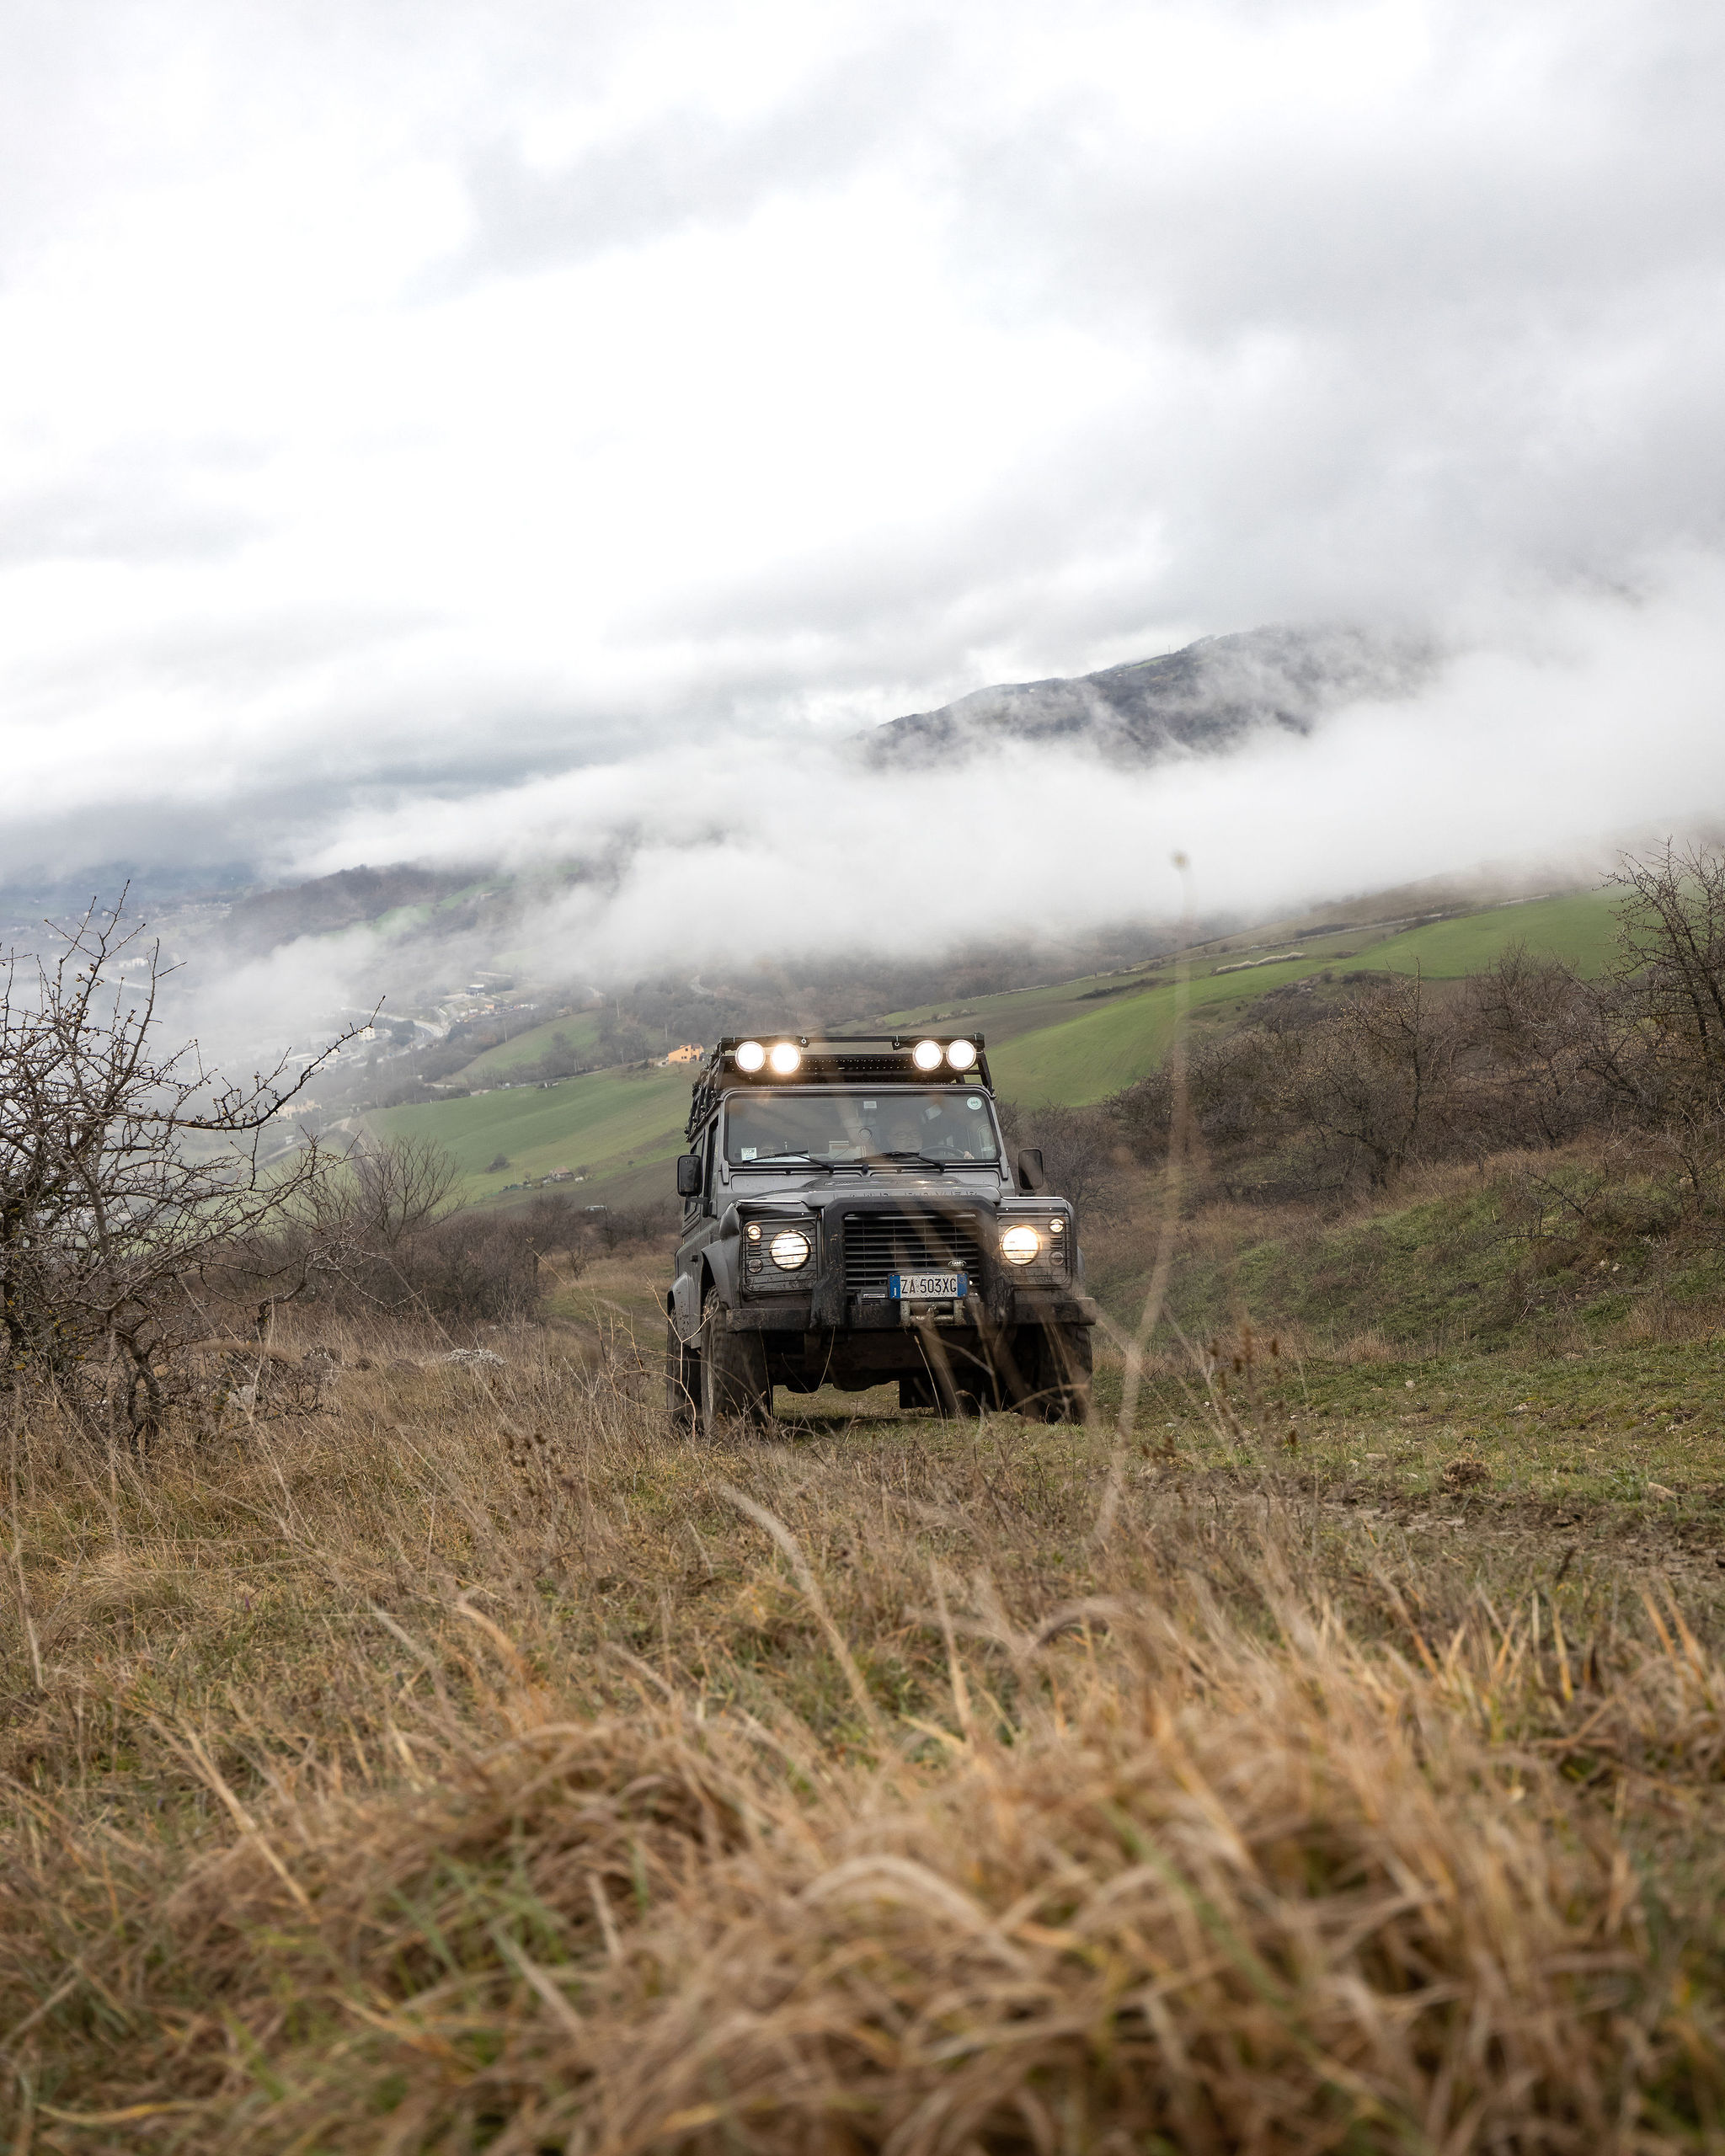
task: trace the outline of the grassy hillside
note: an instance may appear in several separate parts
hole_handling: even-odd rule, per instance
[[[598,1047],[599,1025],[596,1015],[585,1012],[551,1020],[524,1031],[476,1057],[460,1074],[462,1082],[482,1084],[537,1062],[552,1049],[556,1037],[561,1034],[579,1055],[589,1055]]]
[[[1410,971],[1417,965],[1429,975],[1452,978],[1478,971],[1491,963],[1509,945],[1519,940],[1533,953],[1560,958],[1586,976],[1599,974],[1609,962],[1615,943],[1617,892],[1606,889],[1503,906],[1409,930],[1373,948],[1372,963]],[[1365,947],[1351,937],[1332,940]]]
[[[1609,958],[1614,936],[1613,893],[1600,890],[1507,906],[1391,934],[1354,933],[1310,940],[1300,958],[1240,972],[1215,969],[1240,964],[1240,954],[1231,951],[1209,963],[1200,955],[1189,985],[1193,1011],[1225,1016],[1272,988],[1346,964],[1456,979],[1482,969],[1518,940],[1534,951],[1561,957],[1586,974],[1599,971]],[[1041,990],[1030,1027],[1006,1034],[999,1049],[990,1049],[991,1068],[1000,1092],[1025,1102],[1093,1103],[1146,1075],[1160,1064],[1173,1036],[1175,990],[1169,969],[1162,967],[1146,975],[1146,983],[1072,984],[1084,1001]]]
[[[386,1112],[372,1120],[383,1131],[435,1137],[462,1162],[468,1199],[495,1197],[501,1186],[563,1166],[590,1165],[595,1200],[631,1203],[669,1190],[668,1163],[679,1149],[689,1086],[686,1073],[628,1070],[591,1073],[547,1091],[508,1091]],[[1158,1066],[1173,1036],[1175,993],[1172,963],[1163,962],[1135,974],[1095,976],[889,1015],[881,1025],[974,1024],[989,1038],[991,1075],[1003,1097],[1027,1103],[1091,1104],[1119,1091]],[[1308,940],[1297,959],[1229,972],[1251,953],[1247,937],[1195,953],[1189,993],[1194,1014],[1224,1022],[1270,988],[1340,967],[1367,966],[1455,979],[1479,969],[1517,940],[1592,974],[1607,961],[1613,937],[1612,892],[1595,891],[1502,906],[1400,931],[1365,928]],[[481,1055],[462,1074],[469,1083],[492,1081],[538,1059],[559,1031],[584,1052],[597,1043],[597,1018],[587,1014],[547,1022]],[[500,1151],[512,1162],[510,1170],[488,1176],[485,1165]]]
[[[432,1139],[449,1150],[463,1171],[460,1195],[470,1201],[496,1195],[501,1185],[563,1167],[590,1166],[595,1183],[647,1163],[666,1163],[680,1150],[690,1081],[683,1071],[630,1069],[583,1075],[555,1086],[499,1091],[473,1098],[405,1107],[377,1113],[371,1124],[386,1135]],[[511,1161],[507,1171],[487,1172],[487,1163],[500,1151]],[[661,1169],[658,1181],[668,1188],[671,1177]]]

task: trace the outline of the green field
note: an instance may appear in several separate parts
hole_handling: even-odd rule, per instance
[[[452,1154],[463,1175],[458,1194],[469,1202],[497,1195],[502,1186],[566,1166],[590,1168],[590,1182],[610,1181],[633,1169],[670,1161],[680,1150],[690,1087],[686,1071],[633,1068],[586,1074],[550,1087],[521,1087],[467,1099],[410,1106],[380,1112],[371,1120],[384,1136],[433,1139]],[[487,1173],[487,1163],[500,1151],[510,1160],[508,1170]],[[673,1180],[667,1168],[658,1170],[654,1179],[668,1190]]]
[[[475,1058],[462,1072],[462,1081],[478,1083],[538,1061],[553,1047],[555,1037],[561,1034],[579,1055],[589,1055],[596,1049],[599,1038],[598,1017],[590,1012],[555,1018],[521,1033]]]
[[[1034,1106],[1049,1101],[1081,1106],[1106,1098],[1158,1067],[1172,1038],[1176,1014],[1176,987],[1165,975],[1154,985],[1126,991],[1080,1014],[1017,1034],[988,1053],[996,1091],[1007,1097]],[[1189,982],[1192,1007],[1245,1006],[1269,988],[1321,969],[1323,961],[1312,959],[1218,977],[1201,973]]]
[[[1601,890],[1501,907],[1382,937],[1366,931],[1312,939],[1301,958],[1236,973],[1195,969],[1188,990],[1194,1011],[1241,1008],[1274,987],[1327,970],[1357,966],[1456,979],[1484,968],[1518,940],[1535,953],[1561,957],[1585,974],[1599,971],[1608,959],[1614,941],[1613,894]],[[990,1049],[991,1070],[999,1092],[1023,1102],[1090,1103],[1107,1097],[1157,1068],[1173,1035],[1176,990],[1165,967],[1143,989],[1129,986],[1088,1010],[1073,1007],[1072,992],[1109,983],[1074,983],[1070,990],[1033,990],[1039,1002],[1027,1006],[1033,1025],[1009,1032],[998,1049]],[[1224,968],[1239,963],[1231,952],[1217,961]]]
[[[629,1070],[590,1073],[546,1090],[524,1088],[384,1112],[373,1119],[386,1134],[434,1137],[453,1153],[463,1169],[462,1194],[470,1200],[497,1196],[501,1187],[559,1166],[590,1166],[591,1189],[606,1202],[633,1203],[668,1191],[689,1091],[686,1072]],[[1002,1097],[1028,1104],[1097,1102],[1151,1073],[1165,1056],[1175,1027],[1172,963],[1164,960],[1136,974],[1093,976],[894,1014],[879,1022],[895,1027],[975,1025],[988,1039],[991,1077]],[[1189,993],[1193,1011],[1226,1022],[1270,989],[1323,972],[1367,967],[1453,979],[1482,969],[1516,941],[1594,974],[1608,961],[1615,935],[1614,892],[1604,889],[1504,905],[1396,932],[1366,927],[1307,940],[1299,958],[1234,972],[1246,950],[1208,947],[1194,954]],[[561,1032],[579,1051],[590,1052],[599,1038],[594,1014],[551,1020],[481,1055],[462,1073],[467,1082],[483,1082],[536,1061]],[[485,1165],[500,1151],[511,1161],[509,1170],[488,1175]]]
[[[1562,895],[1497,908],[1410,930],[1374,948],[1372,963],[1411,971],[1417,965],[1429,975],[1455,978],[1481,970],[1514,942],[1524,942],[1532,955],[1558,957],[1587,976],[1602,972],[1611,955],[1616,942],[1617,894],[1609,889]],[[1357,939],[1342,937],[1327,942],[1354,943]]]

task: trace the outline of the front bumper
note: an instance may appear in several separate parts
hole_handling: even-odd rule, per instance
[[[837,1318],[816,1314],[817,1295],[778,1293],[751,1299],[745,1295],[729,1319],[733,1329],[777,1332],[802,1332],[812,1330],[898,1333],[928,1323],[967,1330],[987,1330],[1018,1325],[1060,1323],[1093,1325],[1101,1315],[1093,1299],[1080,1290],[1063,1286],[1009,1289],[1000,1299],[975,1293],[947,1305],[905,1305],[877,1296],[840,1294]]]

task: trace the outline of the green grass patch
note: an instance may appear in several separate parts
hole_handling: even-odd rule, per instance
[[[1586,976],[1603,972],[1615,952],[1617,926],[1615,909],[1621,895],[1609,889],[1505,906],[1413,929],[1379,944],[1371,953],[1371,962],[1400,971],[1419,970],[1439,978],[1457,978],[1484,969],[1515,942],[1524,942],[1533,956],[1559,958]]]
[[[369,1119],[383,1136],[431,1139],[451,1152],[462,1171],[458,1195],[469,1202],[496,1194],[502,1185],[545,1174],[556,1168],[590,1166],[593,1180],[646,1163],[669,1162],[681,1149],[690,1089],[686,1072],[632,1068],[590,1073],[547,1088],[528,1087],[378,1112]],[[511,1163],[506,1171],[488,1172],[488,1163],[501,1152]]]
[[[1366,931],[1314,940],[1300,958],[1236,971],[1243,954],[1231,951],[1195,958],[1188,990],[1193,1013],[1224,1021],[1273,988],[1327,972],[1370,969],[1455,978],[1481,970],[1519,940],[1536,954],[1561,957],[1585,974],[1602,970],[1614,948],[1616,894],[1602,890],[1502,907],[1386,937]],[[1100,977],[1027,994],[1011,1015],[1031,1022],[1015,1028],[989,1052],[991,1073],[1001,1094],[1025,1103],[1093,1104],[1146,1076],[1159,1066],[1172,1043],[1177,989],[1164,966],[1147,976],[1146,985]],[[1007,1006],[1015,999],[995,997],[964,1007],[983,1016],[989,1003]]]
[[[1522,1502],[1558,1514],[1577,1506],[1683,1540],[1725,1508],[1725,1366],[1714,1342],[1491,1355],[1466,1352],[1351,1364],[1268,1354],[1269,1335],[1258,1333],[1245,1356],[1237,1334],[1222,1337],[1214,1374],[1159,1375],[1147,1385],[1137,1426],[1146,1442],[1204,1469],[1270,1466],[1315,1476],[1314,1488],[1328,1492],[1359,1486],[1398,1501],[1465,1501],[1471,1508]]]
[[[589,1055],[596,1050],[599,1041],[599,1022],[596,1015],[584,1013],[554,1019],[522,1032],[478,1056],[458,1074],[462,1081],[478,1083],[519,1070],[522,1066],[537,1063],[553,1047],[557,1037],[561,1035],[578,1054]]]

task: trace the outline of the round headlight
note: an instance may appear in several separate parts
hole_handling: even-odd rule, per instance
[[[925,1072],[932,1072],[940,1067],[945,1052],[941,1043],[932,1040],[924,1040],[916,1043],[913,1050],[913,1062],[917,1069]]]
[[[747,1040],[740,1044],[735,1052],[735,1058],[738,1068],[747,1074],[753,1074],[761,1070],[766,1061],[766,1051],[759,1041]]]
[[[769,1247],[772,1261],[781,1270],[795,1271],[807,1262],[810,1253],[810,1245],[808,1236],[799,1230],[788,1229],[775,1235]]]
[[[798,1069],[802,1059],[800,1049],[793,1042],[782,1041],[774,1044],[767,1059],[773,1074],[782,1077],[791,1075]]]
[[[1035,1229],[1027,1225],[1020,1225],[1007,1230],[1001,1238],[1001,1251],[1007,1262],[1016,1265],[1028,1264],[1038,1256],[1042,1243]]]
[[[966,1039],[959,1039],[948,1043],[946,1051],[946,1059],[952,1070],[961,1071],[970,1069],[976,1062],[976,1052],[974,1043]]]

